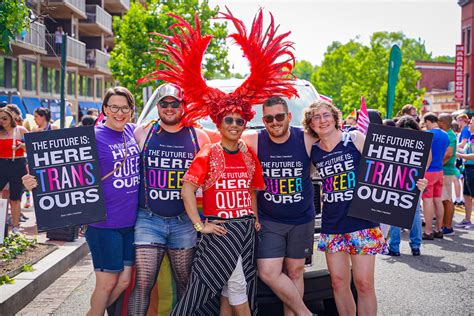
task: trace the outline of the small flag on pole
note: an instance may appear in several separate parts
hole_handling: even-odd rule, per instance
[[[357,122],[357,129],[365,135],[367,132],[370,121],[364,97],[362,95],[361,100],[361,105]]]

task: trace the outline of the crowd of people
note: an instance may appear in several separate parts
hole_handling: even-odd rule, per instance
[[[377,315],[377,302],[375,288],[375,254],[400,255],[400,230],[393,226],[387,244],[379,223],[348,216],[357,180],[356,176],[365,140],[364,134],[356,130],[343,131],[341,112],[330,101],[319,99],[304,110],[303,128],[294,127],[301,122],[292,122],[292,114],[284,98],[298,95],[283,69],[290,63],[275,63],[276,56],[285,56],[292,60],[291,43],[283,41],[286,35],[278,37],[272,24],[259,43],[246,46],[261,53],[249,56],[251,65],[267,72],[250,75],[241,87],[228,94],[206,86],[200,74],[201,63],[195,60],[204,53],[194,51],[207,47],[208,39],[177,17],[181,32],[173,40],[184,52],[169,48],[173,63],[153,74],[168,82],[158,88],[156,101],[158,120],[139,126],[131,123],[136,106],[131,92],[122,87],[110,88],[105,94],[101,111],[104,119],[95,120],[95,132],[107,220],[88,225],[85,236],[91,252],[96,280],[88,315],[101,315],[132,283],[132,266],[136,266],[133,288],[126,304],[129,315],[145,315],[149,307],[151,293],[165,254],[169,257],[178,299],[171,315],[257,315],[257,276],[273,290],[283,303],[285,315],[313,315],[303,302],[305,259],[313,254],[315,209],[311,176],[316,173],[321,179],[323,196],[321,234],[316,248],[325,254],[337,308],[340,315]],[[448,115],[425,114],[420,128],[415,107],[405,106],[401,117],[385,124],[416,130],[426,130],[434,134],[430,163],[425,178],[415,183],[423,195],[410,234],[412,255],[420,255],[421,240],[439,238],[453,233],[452,221],[454,212],[451,187],[460,180],[455,157],[464,159],[464,200],[467,217],[457,225],[469,229],[474,187],[474,155],[468,131],[474,132],[474,121],[467,126],[464,115],[457,118],[462,131],[457,142]],[[0,109],[0,157],[1,169],[0,188],[9,182],[14,228],[18,229],[19,203],[23,186],[29,191],[38,185],[35,176],[26,174],[25,147],[23,137],[27,130],[17,126],[17,116],[7,106]],[[251,107],[261,103],[263,130],[245,131],[246,125],[256,113]],[[223,16],[234,23],[240,32],[232,35],[239,43],[251,41],[241,23],[230,12]],[[218,142],[211,143],[217,134],[197,127],[196,122],[209,115],[218,132]],[[35,115],[39,131],[50,130],[47,111],[38,109]],[[253,23],[251,34],[257,38],[262,30],[260,14]],[[196,193],[202,191],[202,211],[198,209]],[[357,305],[351,291],[351,277],[357,290]],[[422,209],[426,225],[422,234],[420,214]],[[117,180],[127,181],[127,186],[116,187]],[[268,53],[263,43],[271,48]]]

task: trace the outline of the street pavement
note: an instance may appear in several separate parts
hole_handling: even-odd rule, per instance
[[[418,257],[412,257],[408,242],[408,231],[402,232],[401,257],[393,257],[381,255],[377,256],[376,269],[376,286],[379,315],[474,315],[474,230],[456,229],[456,236],[446,236],[443,240],[424,241],[421,249],[422,255]],[[54,283],[21,311],[17,315],[84,315],[88,310],[90,296],[93,290],[95,281],[90,256],[87,256]],[[462,220],[462,214],[455,214],[455,222]]]

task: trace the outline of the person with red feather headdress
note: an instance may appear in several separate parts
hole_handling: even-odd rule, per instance
[[[212,37],[208,35],[201,35],[199,21],[196,15],[194,27],[178,16],[170,14],[178,21],[170,28],[175,32],[173,36],[159,35],[168,41],[159,52],[170,57],[171,62],[160,60],[156,63],[164,65],[165,69],[159,69],[142,79],[139,83],[159,79],[179,86],[183,89],[185,105],[181,124],[192,125],[200,119],[209,116],[216,125],[221,135],[220,143],[205,146],[198,154],[183,179],[182,195],[188,215],[197,231],[202,232],[202,239],[199,243],[187,290],[173,310],[172,315],[216,315],[220,313],[240,315],[256,315],[256,265],[255,248],[257,232],[260,228],[256,207],[255,191],[265,189],[261,166],[253,150],[249,148],[244,152],[239,149],[238,142],[247,122],[254,117],[253,106],[261,104],[271,96],[291,97],[298,95],[292,84],[291,72],[294,62],[292,43],[285,40],[289,33],[278,34],[272,15],[268,29],[263,29],[263,14],[261,10],[257,13],[249,33],[241,20],[236,19],[229,10],[221,16],[233,23],[238,32],[229,35],[242,49],[250,64],[251,73],[241,86],[229,94],[208,86],[201,74],[201,65],[204,53]],[[206,219],[202,220],[198,213],[195,192],[200,187],[203,191],[203,214]]]

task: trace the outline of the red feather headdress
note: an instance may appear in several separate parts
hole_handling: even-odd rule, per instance
[[[264,33],[263,26],[263,14],[261,8],[253,21],[249,35],[242,21],[234,17],[228,8],[226,13],[222,13],[222,19],[231,20],[238,32],[229,35],[241,48],[250,65],[250,75],[240,86],[230,93],[226,93],[216,88],[208,87],[202,75],[201,66],[204,54],[213,36],[201,34],[200,23],[196,14],[194,28],[182,18],[173,14],[168,14],[176,19],[177,23],[171,26],[172,36],[154,33],[167,41],[157,52],[169,56],[172,62],[157,59],[156,64],[157,70],[140,79],[137,84],[159,79],[180,86],[184,93],[185,107],[183,117],[181,121],[181,125],[191,125],[196,121],[209,115],[215,124],[219,124],[226,113],[239,112],[246,121],[252,120],[255,113],[251,106],[261,104],[268,98],[272,96],[290,97],[297,96],[297,92],[293,85],[293,77],[291,73],[295,60],[292,50],[293,43],[285,40],[290,32],[279,35],[275,26],[273,17],[270,12],[271,21]],[[166,69],[162,70],[158,69],[159,64],[164,65]]]

